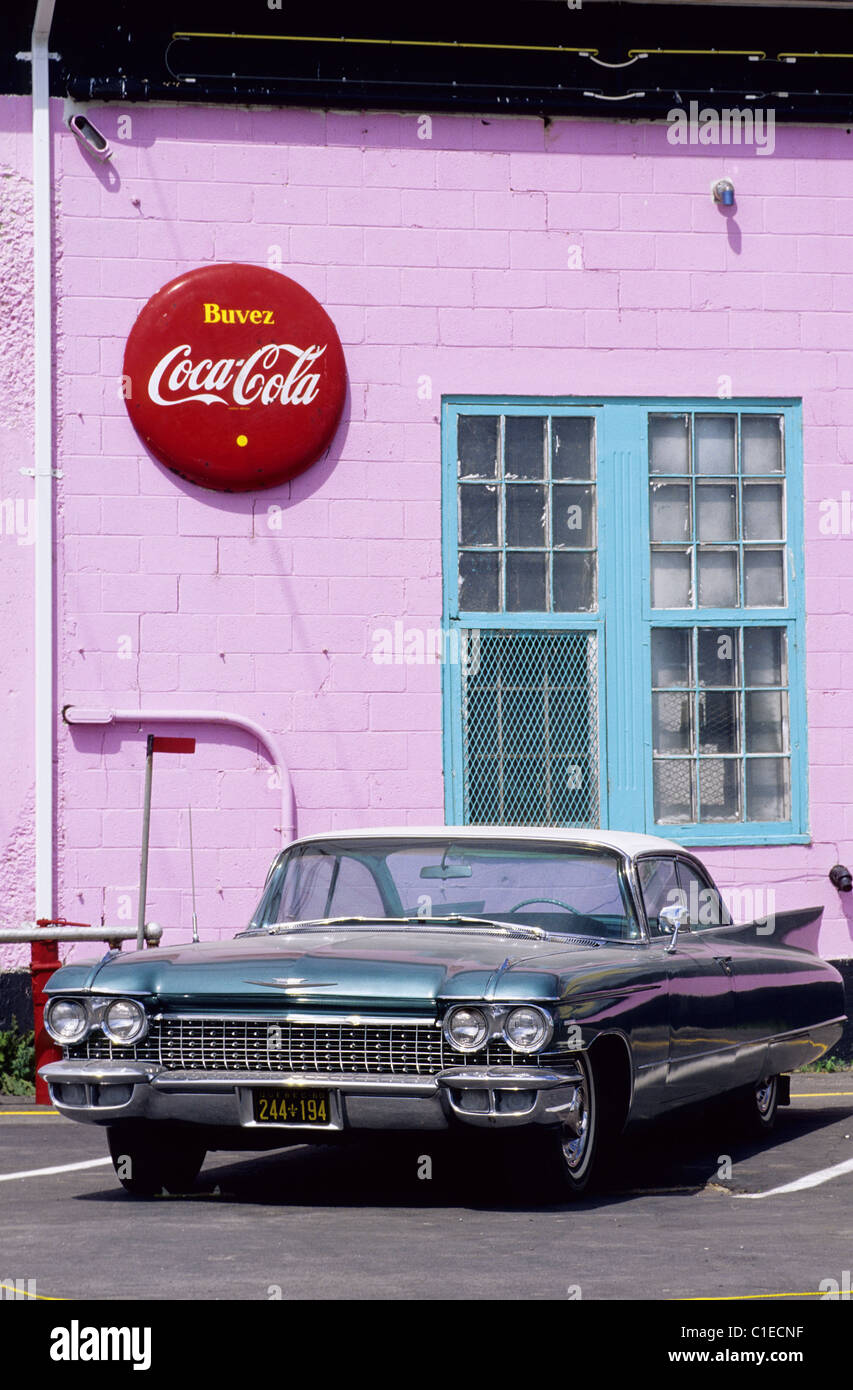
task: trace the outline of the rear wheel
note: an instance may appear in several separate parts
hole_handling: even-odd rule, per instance
[[[109,1150],[116,1174],[123,1188],[133,1196],[147,1198],[157,1196],[164,1190],[174,1195],[191,1190],[206,1155],[206,1149],[184,1132],[165,1125],[143,1127],[129,1126],[113,1126],[108,1129]]]
[[[778,1075],[763,1078],[756,1086],[746,1087],[736,1093],[732,1098],[730,1109],[737,1123],[746,1133],[757,1135],[769,1133],[775,1125],[779,1105],[780,1091]]]

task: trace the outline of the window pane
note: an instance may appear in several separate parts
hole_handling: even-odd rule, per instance
[[[596,556],[592,553],[580,551],[554,552],[553,561],[553,610],[561,612],[587,612],[596,609]]]
[[[746,474],[757,474],[783,471],[782,443],[782,417],[777,415],[743,415],[741,419],[741,428],[742,472]]]
[[[744,540],[765,540],[782,539],[784,535],[783,518],[783,487],[781,483],[749,484],[744,486],[743,501],[744,512],[743,521],[743,530]]]
[[[738,606],[737,562],[737,552],[733,550],[723,551],[700,551],[697,556],[698,578],[698,603],[700,607],[727,608]]]
[[[738,635],[736,629],[700,628],[698,632],[698,674],[700,686],[714,686],[733,687],[738,685]]]
[[[783,685],[787,684],[786,634],[783,628],[745,627],[744,632],[744,648],[745,682],[746,686],[762,686]]]
[[[540,485],[506,485],[506,539],[508,545],[544,547],[546,542],[545,523],[545,488]]]
[[[500,608],[499,597],[499,557],[498,553],[484,552],[461,551],[459,558],[459,603],[461,609],[471,611],[496,611]]]
[[[697,539],[701,542],[728,541],[737,539],[737,495],[736,484],[702,484],[697,486]]]
[[[731,474],[736,471],[735,458],[735,416],[716,415],[695,415],[696,470],[697,474]]]
[[[468,484],[459,486],[460,543],[471,545],[496,545],[498,541],[498,491],[496,485],[475,485]]]
[[[551,423],[552,451],[552,478],[588,479],[594,477],[593,464],[594,419],[590,417],[569,417],[553,416]]]
[[[679,880],[690,914],[690,924],[693,929],[731,924],[731,917],[717,890],[710,887],[707,877],[681,859],[677,863]],[[736,819],[734,815],[726,819]]]
[[[690,606],[692,597],[690,551],[654,551],[652,555],[651,583],[652,587],[652,606],[659,608],[682,608]]]
[[[651,933],[657,933],[659,929],[658,917],[661,909],[666,906],[678,904],[681,900],[679,884],[676,873],[675,862],[671,857],[639,860],[638,870],[645,909]]]
[[[340,865],[327,915],[353,914],[375,916],[380,919],[387,914],[377,882],[372,873],[363,862],[347,854],[340,857]]]
[[[690,509],[690,490],[689,486],[652,482],[650,490],[650,533],[652,541],[683,543],[691,540]]]
[[[784,602],[784,578],[783,561],[784,553],[781,549],[765,550],[745,549],[744,554],[744,573],[745,605],[752,607],[781,606]]]
[[[732,753],[738,751],[739,744],[737,722],[737,692],[713,690],[700,693],[699,700],[699,753]]]
[[[746,776],[747,818],[756,821],[786,821],[790,819],[790,771],[788,759],[761,758],[747,758]]]
[[[690,630],[659,628],[651,631],[652,683],[654,687],[677,686],[686,686],[690,684]]]
[[[658,415],[650,415],[649,420],[649,442],[650,472],[662,474],[690,474],[689,438],[689,417],[685,415],[672,416]]]
[[[690,753],[693,749],[690,714],[692,705],[692,700],[689,695],[671,692],[653,694],[653,745],[655,753]]]
[[[695,765],[689,760],[674,759],[670,760],[654,760],[654,789],[655,821],[662,824],[671,823],[690,823],[695,821],[696,790],[695,785]]]
[[[546,569],[547,557],[545,553],[506,552],[506,606],[508,611],[532,611],[541,612],[546,610]]]
[[[508,478],[542,478],[544,474],[544,453],[546,416],[507,416],[505,420],[504,475]]]
[[[329,891],[331,886],[334,863],[334,855],[319,857],[308,852],[299,856],[288,867],[274,919],[282,922],[302,919],[321,918],[326,917]]]
[[[740,799],[740,761],[733,759],[702,759],[699,764],[700,816],[701,821],[737,821],[741,818]]]
[[[767,691],[746,692],[746,748],[748,752],[782,752],[787,750],[787,696],[785,692]]]
[[[499,416],[460,416],[458,420],[457,446],[458,450],[458,471],[460,477],[495,477],[497,473],[498,441],[499,437]]]
[[[591,547],[595,545],[594,522],[594,488],[561,484],[552,488],[552,541],[555,546],[564,545],[575,547]]]

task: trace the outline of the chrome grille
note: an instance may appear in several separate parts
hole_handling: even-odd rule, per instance
[[[461,1054],[448,1046],[438,1025],[372,1022],[364,1025],[337,1023],[290,1023],[273,1020],[172,1017],[153,1020],[147,1037],[131,1047],[118,1046],[96,1032],[82,1043],[66,1050],[69,1058],[151,1061],[171,1070],[290,1072],[433,1075],[448,1066],[464,1064],[535,1065],[552,1059],[553,1054],[526,1055],[515,1052],[503,1041],[492,1041],[477,1054]]]

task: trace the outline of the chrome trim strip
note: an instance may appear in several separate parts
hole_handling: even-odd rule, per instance
[[[82,1084],[96,1082],[123,1084],[150,1083],[162,1069],[158,1064],[145,1062],[113,1063],[107,1061],[66,1060],[46,1064],[39,1069],[39,1073],[48,1083],[61,1082]]]
[[[747,1045],[751,1046],[796,1039],[820,1029],[836,1025],[844,1026],[848,1020],[846,1015],[842,1015],[781,1033],[762,1036],[756,1039],[749,1039]]]
[[[664,981],[651,981],[633,985],[615,985],[609,988],[604,988],[593,990],[587,990],[572,995],[570,1002],[573,1009],[578,1002],[590,999],[602,997],[619,997],[626,996],[636,993],[641,993],[663,989],[667,986]]]
[[[159,1013],[151,1016],[151,1022],[188,1022],[192,1023],[245,1022],[277,1023],[286,1022],[308,1025],[315,1024],[330,1024],[348,1026],[422,1026],[439,1027],[439,1021],[436,1015],[392,1015],[366,1014],[355,1012],[317,1013],[295,1012],[291,1010],[271,1010],[258,1013],[233,1013],[209,1012],[193,1014]]]
[[[115,994],[111,991],[98,990],[93,987],[83,986],[76,986],[54,987],[49,982],[45,992],[51,997],[62,995],[71,995],[79,998],[81,1002],[104,999],[111,1001],[113,998],[130,997],[141,999],[153,997],[151,991],[123,989],[120,994]],[[100,960],[97,964],[101,964]]]
[[[583,1078],[580,1071],[564,1073],[497,1067],[481,1068],[450,1068],[438,1074],[437,1079],[439,1085],[456,1089],[486,1090],[517,1089],[547,1090],[556,1087],[580,1083]]]

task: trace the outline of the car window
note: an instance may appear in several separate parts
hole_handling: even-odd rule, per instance
[[[437,837],[433,840],[378,839],[300,845],[285,853],[265,891],[261,905],[253,919],[254,928],[331,916],[422,919],[481,916],[563,933],[626,940],[639,939],[640,933],[618,854],[609,848],[506,843],[465,838],[462,842]]]
[[[688,908],[690,926],[693,931],[731,923],[731,918],[717,890],[707,877],[686,861],[679,859],[678,864],[679,885],[682,891],[684,905]]]
[[[334,880],[334,887],[328,915],[385,916],[385,909],[381,895],[373,874],[364,862],[351,856],[342,856],[339,862],[339,868]]]
[[[321,919],[328,915],[327,907],[336,859],[334,855],[316,851],[312,853],[300,853],[294,856],[289,864],[287,873],[279,875],[278,889],[280,897],[278,903],[270,902],[267,920],[302,920]]]
[[[675,861],[672,857],[651,857],[638,860],[638,871],[644,904],[651,934],[656,935],[669,935],[659,926],[659,913],[663,907],[683,903],[682,890],[678,879]]]

